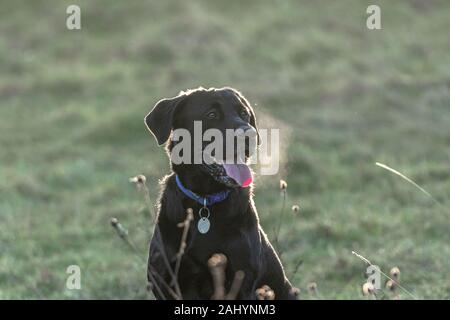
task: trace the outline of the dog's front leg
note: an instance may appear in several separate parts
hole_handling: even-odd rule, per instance
[[[245,232],[240,233],[239,236],[234,237],[233,240],[228,242],[227,248],[224,253],[227,257],[229,261],[228,267],[231,278],[229,281],[231,281],[237,271],[242,270],[245,274],[245,276],[237,299],[250,300],[256,299],[255,287],[260,268],[261,256],[259,237],[257,230],[250,230]]]

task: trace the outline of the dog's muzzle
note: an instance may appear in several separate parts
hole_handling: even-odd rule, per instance
[[[228,187],[234,188],[235,187],[247,187],[253,182],[253,178],[252,173],[250,169],[247,165],[243,163],[231,164],[223,164],[214,163],[210,164],[202,164],[201,168],[210,175],[218,182],[223,184]]]

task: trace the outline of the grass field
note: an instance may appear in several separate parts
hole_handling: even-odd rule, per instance
[[[287,180],[287,209],[280,235],[283,261],[292,282],[303,290],[302,299],[316,298],[305,291],[311,281],[317,282],[319,299],[360,299],[366,264],[350,253],[355,249],[387,272],[395,265],[402,270],[402,284],[418,298],[450,299],[450,48],[450,2],[442,0],[380,1],[169,1],[1,1],[0,20],[0,298],[105,299],[152,298],[146,291],[146,263],[129,250],[110,226],[110,217],[118,217],[144,258],[148,252],[149,221],[142,196],[127,179],[137,174],[145,174],[153,199],[158,193],[158,179],[170,170],[166,156],[146,130],[142,119],[158,99],[176,95],[180,89],[228,85],[240,89],[254,105],[262,126],[281,128],[282,148],[280,174],[256,178],[256,200],[263,226],[271,238],[281,212],[280,179]],[[382,30],[369,31],[366,27],[366,6],[376,3],[382,7]],[[81,8],[82,30],[69,32],[65,25],[67,5],[78,4]],[[81,266],[82,290],[66,290],[66,268],[73,264]],[[440,205],[399,177],[375,165],[382,162],[404,173],[433,195]],[[289,207],[299,203],[301,211],[294,216]],[[412,298],[402,292],[401,299]]]

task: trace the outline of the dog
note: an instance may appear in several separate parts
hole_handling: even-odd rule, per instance
[[[209,258],[216,253],[223,253],[227,258],[225,290],[229,290],[235,274],[240,269],[245,275],[237,299],[257,299],[255,290],[267,284],[274,292],[276,299],[295,299],[295,295],[278,256],[260,225],[252,194],[252,173],[245,162],[234,164],[219,163],[175,163],[171,161],[171,174],[162,179],[161,184],[162,188],[157,205],[158,211],[155,229],[150,244],[147,275],[156,299],[175,299],[173,278],[175,273],[182,299],[211,299],[214,292],[213,280],[207,264]],[[215,129],[223,133],[228,129],[239,130],[253,133],[253,137],[258,140],[259,136],[254,110],[245,97],[237,90],[229,87],[205,89],[201,88],[185,91],[174,97],[160,100],[145,117],[145,124],[160,146],[166,143],[166,151],[170,154],[179,142],[174,139],[175,131],[181,129],[194,134],[195,121],[201,121],[202,130]],[[186,211],[192,209],[194,218],[190,225],[185,243],[186,247],[177,271],[176,263],[182,239],[183,228],[178,225],[186,220]],[[253,150],[247,138],[245,145],[245,161]]]

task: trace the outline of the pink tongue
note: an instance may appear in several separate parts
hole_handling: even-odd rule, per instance
[[[239,185],[245,188],[245,187],[249,186],[252,182],[253,181],[252,174],[249,168],[246,164],[223,164],[223,166],[228,176],[235,180]]]

